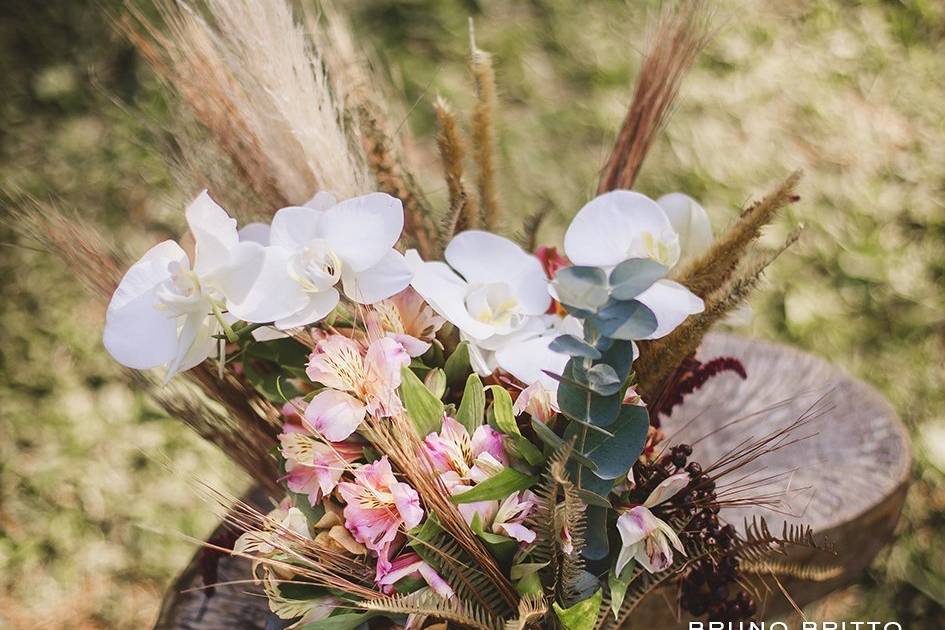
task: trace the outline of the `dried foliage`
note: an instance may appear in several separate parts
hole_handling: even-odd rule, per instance
[[[465,144],[455,114],[444,99],[438,98],[434,104],[437,123],[437,132],[436,139],[447,185],[449,197],[449,209],[440,234],[442,248],[455,233],[467,229],[474,229],[479,226],[480,218],[476,199],[467,191],[464,179]]]
[[[258,197],[272,210],[290,203],[301,204],[318,191],[327,190],[347,199],[370,189],[364,160],[345,126],[344,99],[327,75],[325,58],[333,53],[315,48],[287,3],[259,3],[248,0],[208,0],[193,4],[164,1],[158,3],[163,24],[153,23],[131,7],[131,18],[121,24],[130,39],[162,79],[183,99],[223,152],[251,184]]]
[[[469,67],[474,81],[476,97],[472,118],[472,136],[475,161],[478,169],[477,186],[483,214],[485,229],[495,232],[500,226],[502,215],[496,178],[496,141],[495,118],[498,105],[494,72],[490,54],[479,49],[476,45],[473,26],[470,21],[470,46]]]
[[[632,189],[642,165],[661,128],[666,123],[685,75],[709,40],[707,4],[700,0],[679,3],[673,8],[667,8],[661,17],[652,37],[652,46],[645,56],[637,79],[633,98],[599,182],[598,193],[616,189]]]

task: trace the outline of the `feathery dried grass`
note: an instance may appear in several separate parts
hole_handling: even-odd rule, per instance
[[[496,231],[501,224],[502,210],[499,200],[497,181],[495,116],[497,109],[497,97],[495,77],[490,54],[479,49],[476,44],[473,25],[470,19],[470,48],[469,67],[475,84],[476,98],[472,118],[472,139],[474,156],[478,170],[477,185],[486,230]]]
[[[692,0],[664,10],[653,35],[652,46],[644,58],[637,80],[633,98],[611,153],[602,172],[598,187],[598,194],[616,189],[631,189],[642,165],[658,133],[666,123],[684,77],[710,38],[707,4],[701,0]]]
[[[357,152],[344,123],[343,98],[328,77],[322,51],[315,48],[285,1],[260,3],[249,0],[206,0],[198,4],[176,3],[164,0],[158,4],[164,22],[163,29],[132,9],[133,20],[125,20],[122,27],[160,77],[184,99],[224,153],[230,157],[260,197],[274,209],[287,203],[302,203],[319,190],[329,190],[344,198],[361,194],[369,188],[363,156]]]
[[[448,189],[449,199],[449,212],[445,220],[441,235],[441,246],[445,247],[446,242],[458,231],[477,228],[480,222],[478,207],[475,199],[467,192],[464,179],[465,144],[457,120],[456,115],[444,99],[438,98],[434,104],[434,109],[437,122],[437,132],[436,139]]]
[[[724,234],[714,241],[711,247],[701,256],[693,260],[674,275],[674,279],[683,284],[697,295],[704,298],[716,291],[729,281],[760,235],[761,229],[772,221],[781,209],[799,200],[796,189],[802,175],[798,170],[790,175],[773,191],[759,201],[748,206],[729,229]]]
[[[657,400],[670,377],[684,360],[695,353],[704,337],[712,327],[742,303],[751,293],[761,279],[763,271],[782,253],[799,239],[802,227],[792,232],[782,246],[770,253],[755,255],[734,272],[728,282],[704,298],[705,310],[701,313],[689,317],[672,332],[661,339],[639,343],[640,356],[635,363],[635,371],[639,378],[639,392],[645,401]]]

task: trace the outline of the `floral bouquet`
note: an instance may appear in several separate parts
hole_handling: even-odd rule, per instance
[[[272,612],[294,628],[431,627],[584,629],[625,626],[648,594],[669,583],[681,609],[715,620],[749,620],[759,614],[759,591],[743,570],[790,545],[814,546],[809,528],[789,526],[775,535],[762,519],[736,526],[719,519],[721,507],[778,503],[738,470],[788,443],[805,418],[771,435],[747,440],[715,462],[696,462],[692,445],[672,442],[660,428],[660,417],[719,372],[746,373],[736,358],[696,359],[704,333],[734,312],[778,253],[757,248],[759,231],[796,197],[797,174],[747,208],[717,239],[702,206],[681,192],[653,199],[630,189],[688,68],[708,37],[704,5],[691,2],[663,16],[642,67],[633,100],[594,197],[577,212],[564,234],[563,249],[534,246],[542,214],[526,216],[519,238],[505,238],[495,174],[495,88],[490,57],[472,43],[469,66],[476,86],[470,161],[457,115],[442,99],[434,106],[449,203],[437,210],[421,193],[385,123],[386,110],[342,20],[334,11],[298,18],[282,3],[212,0],[199,8],[164,4],[161,25],[135,14],[123,26],[163,79],[178,91],[222,160],[200,174],[207,188],[185,210],[189,238],[157,243],[119,277],[114,259],[62,224],[46,226],[46,236],[95,271],[87,280],[109,299],[103,345],[124,366],[163,406],[231,455],[274,499],[269,514],[215,493],[240,534],[233,545],[214,548],[252,560],[252,578],[262,584]],[[244,216],[271,214],[240,227],[223,205]],[[469,160],[476,168],[475,186],[468,186],[465,169]]]

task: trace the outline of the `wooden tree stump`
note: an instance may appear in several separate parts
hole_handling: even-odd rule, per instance
[[[760,437],[784,427],[805,414],[815,416],[795,436],[813,436],[768,455],[741,471],[767,477],[783,472],[782,478],[769,484],[769,491],[787,491],[779,511],[758,507],[723,510],[721,516],[737,526],[750,516],[763,516],[777,532],[785,520],[812,526],[819,540],[832,542],[836,556],[807,551],[792,553],[791,560],[838,564],[843,571],[831,580],[814,582],[779,578],[797,605],[803,606],[853,582],[892,536],[906,495],[910,463],[909,438],[900,420],[879,392],[820,359],[782,345],[716,333],[706,338],[699,357],[735,356],[747,367],[746,381],[728,372],[710,381],[704,389],[691,396],[662,423],[671,443],[686,442],[694,445],[693,460],[707,465],[750,436]],[[247,585],[219,586],[209,599],[201,590],[183,592],[202,585],[196,557],[167,592],[156,629],[180,629],[267,628],[268,607],[259,590]],[[681,628],[686,626],[669,603],[674,599],[654,594],[642,604],[629,628]],[[244,580],[251,574],[248,561],[222,556],[217,581]],[[764,605],[765,617],[772,618],[790,611],[790,605],[778,588],[772,588]],[[262,503],[258,491],[253,498]]]

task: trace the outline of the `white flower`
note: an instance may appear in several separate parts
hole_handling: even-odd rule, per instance
[[[540,318],[541,326],[538,331],[511,340],[495,353],[495,360],[499,367],[529,386],[539,382],[545,390],[553,394],[557,392],[558,381],[547,374],[549,372],[561,375],[570,359],[568,355],[551,350],[549,346],[554,339],[563,334],[569,334],[583,338],[583,326],[579,320],[571,316],[546,315]]]
[[[484,231],[466,231],[453,238],[445,251],[446,262],[423,262],[415,251],[408,251],[406,257],[414,273],[412,286],[436,311],[459,329],[462,338],[470,342],[473,367],[482,375],[490,374],[496,367],[494,353],[513,340],[538,334],[546,328],[540,319],[551,304],[547,277],[539,260],[505,238]]]
[[[683,193],[676,192],[664,195],[657,199],[656,203],[663,209],[679,238],[680,252],[679,263],[699,256],[709,248],[714,240],[710,221],[706,212],[698,202]]]
[[[598,196],[583,207],[574,218],[565,235],[564,246],[567,257],[576,265],[611,268],[630,258],[649,258],[671,269],[680,259],[680,243],[679,236],[661,206],[644,195],[637,192],[618,190]],[[680,284],[662,278],[636,298],[654,312],[659,326],[647,339],[656,339],[668,334],[690,315],[701,312],[704,307],[702,300]]]
[[[231,252],[238,242],[236,222],[203,191],[186,209],[186,218],[196,244],[193,266],[184,250],[174,241],[165,241],[153,247],[126,272],[114,294],[107,310],[103,341],[107,350],[118,362],[130,368],[144,369],[165,366],[167,379],[204,361],[213,351],[216,341],[213,337],[222,330],[214,311],[221,312],[226,306],[224,287],[232,281]]]
[[[670,525],[658,518],[645,506],[637,506],[621,514],[617,520],[617,526],[622,542],[615,569],[616,574],[620,575],[630,561],[635,560],[650,573],[657,573],[665,570],[671,566],[673,561],[673,548],[684,555],[684,548],[677,534]]]
[[[328,193],[320,193],[306,205],[283,208],[277,212],[267,233],[264,226],[253,224],[243,229],[241,242],[234,249],[234,267],[244,271],[227,289],[230,312],[241,320],[259,323],[274,322],[277,329],[286,329],[307,325],[326,317],[339,302],[339,294],[336,285],[340,282],[346,296],[357,303],[370,304],[389,297],[409,286],[411,275],[402,255],[393,248],[402,233],[403,211],[400,200],[383,193],[373,193],[336,203]]]

